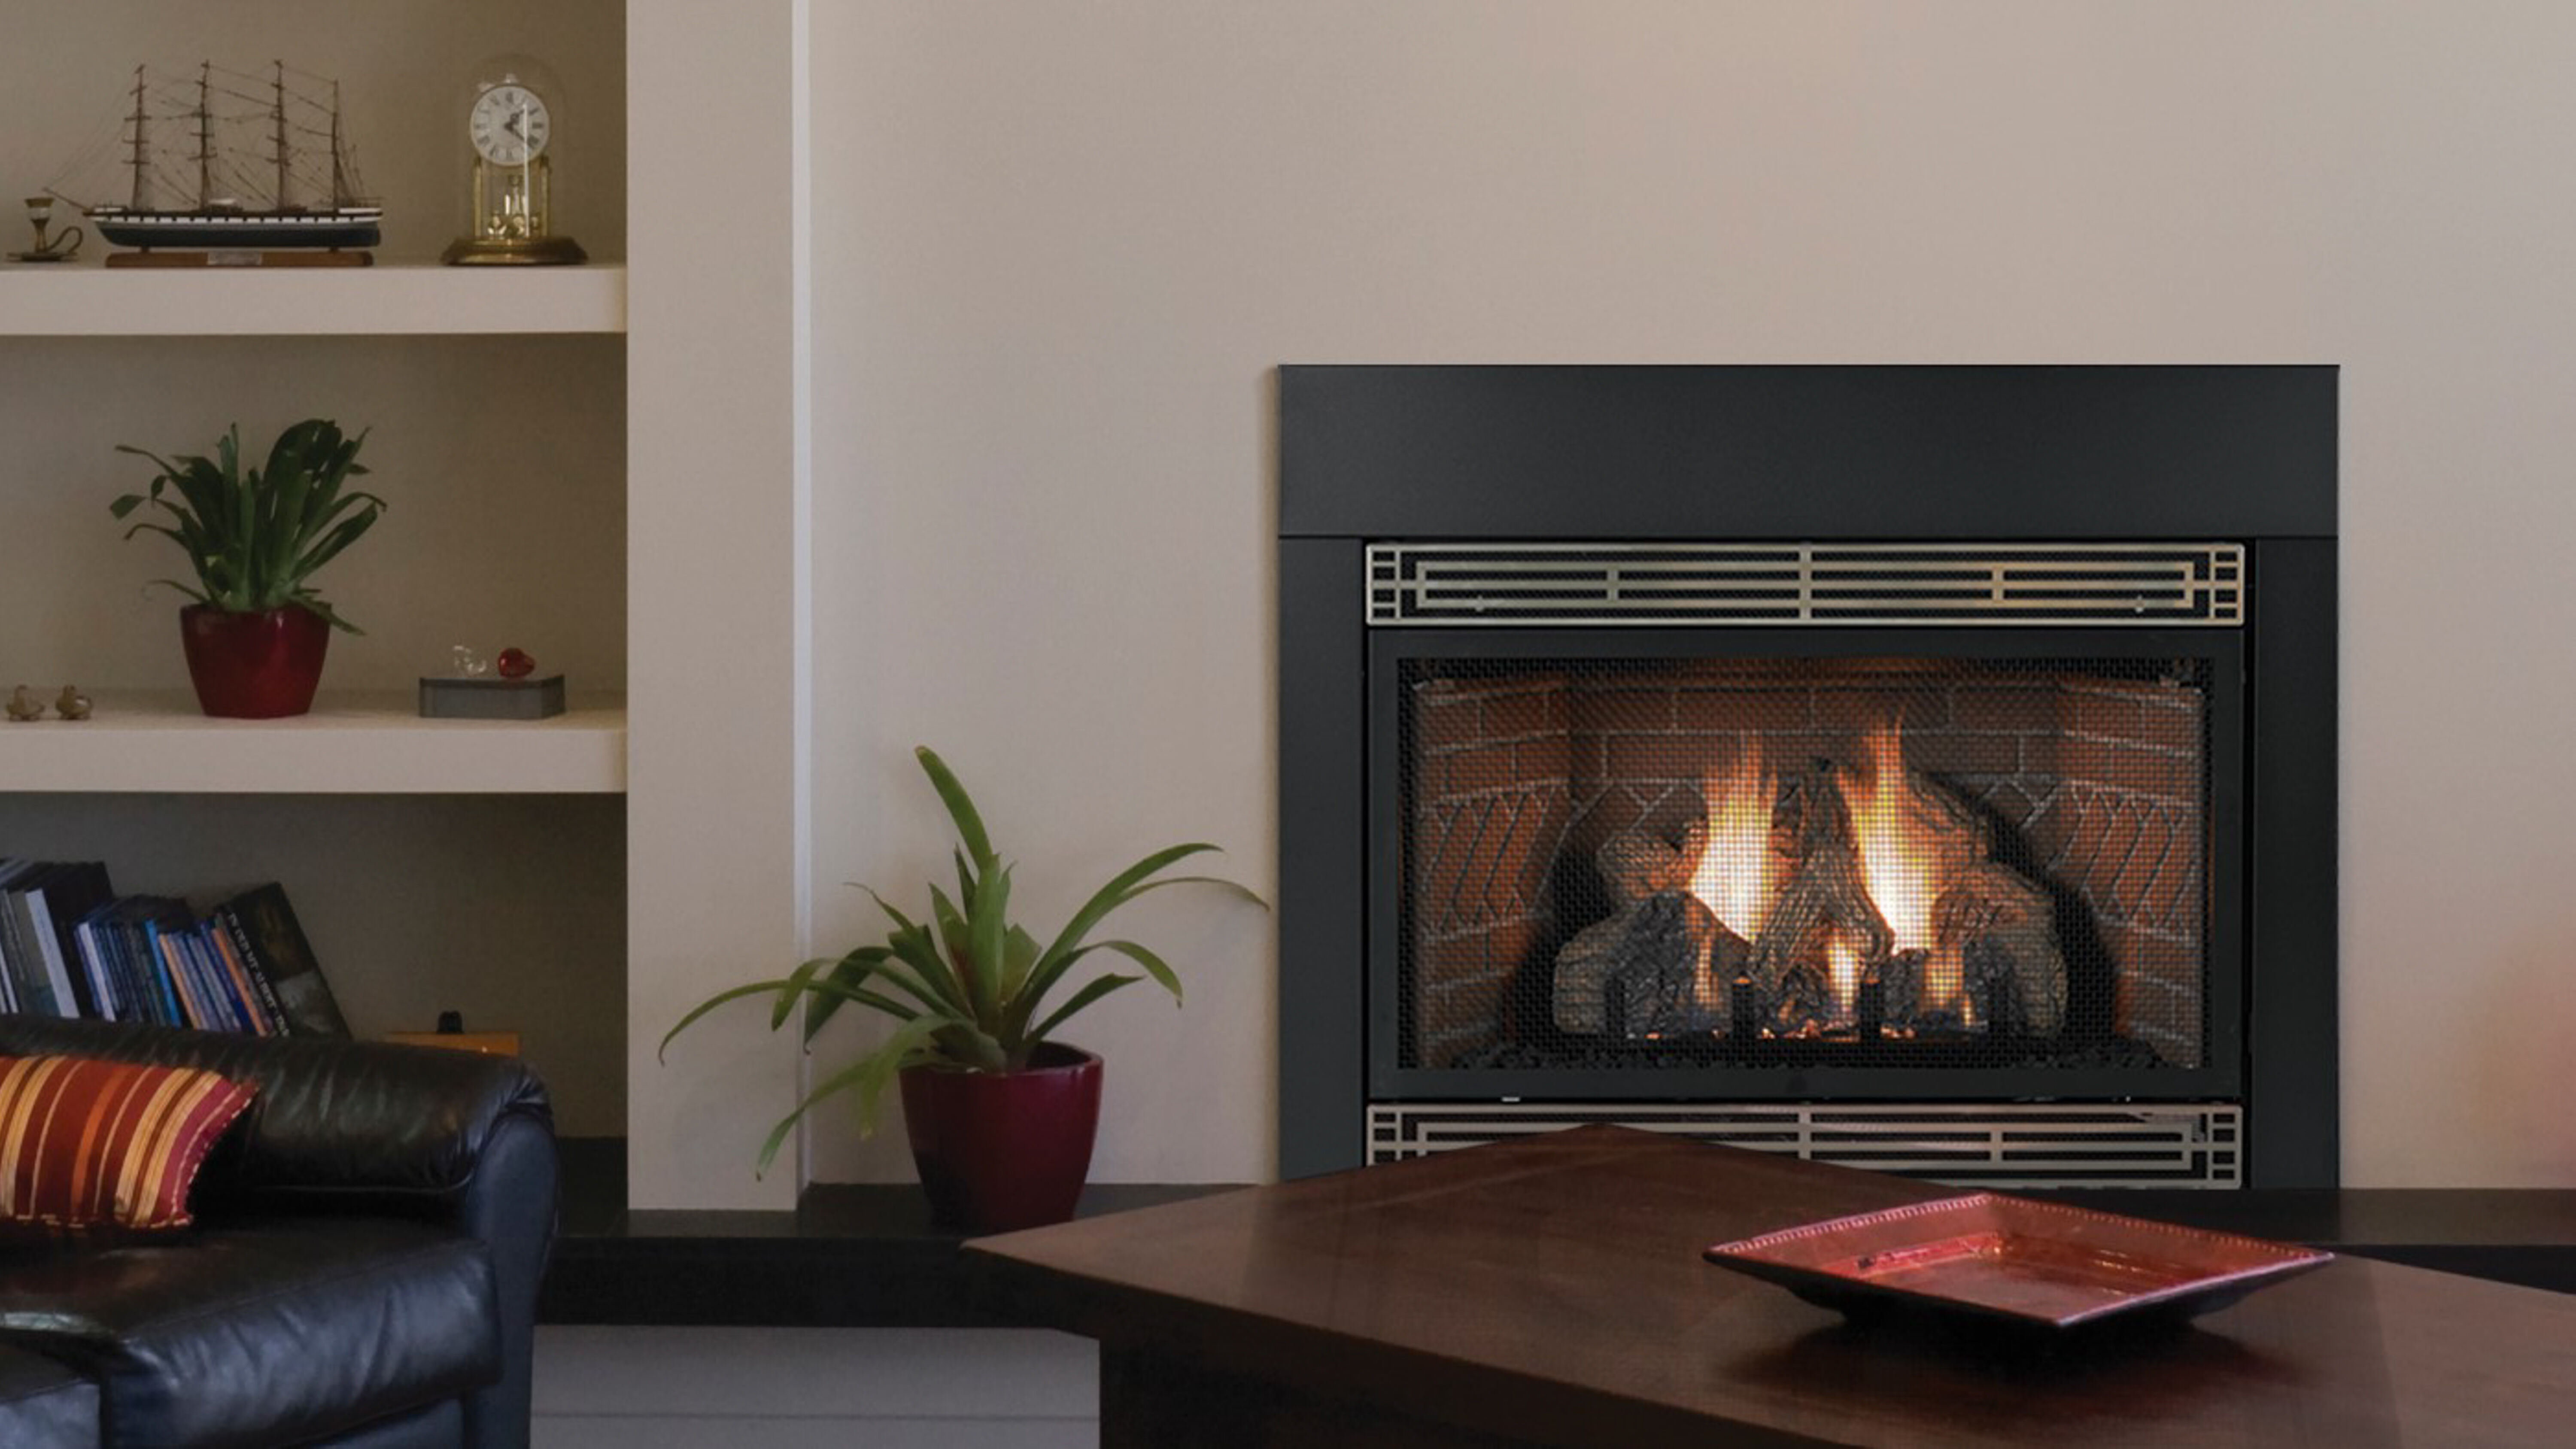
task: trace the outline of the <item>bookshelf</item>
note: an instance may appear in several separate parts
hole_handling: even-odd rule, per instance
[[[0,725],[0,853],[109,861],[119,890],[209,898],[261,879],[282,879],[360,1033],[423,1027],[437,1008],[462,1007],[471,1026],[520,1029],[570,1136],[630,1136],[636,1207],[791,1207],[798,1174],[750,1180],[745,1155],[796,1090],[795,1055],[753,1021],[701,1028],[689,1069],[660,1067],[652,1046],[686,1005],[802,951],[804,780],[799,348],[793,265],[795,6],[734,0],[372,0],[362,24],[338,0],[268,0],[253,8],[137,0],[47,9],[21,41],[48,64],[0,95],[0,174],[46,186],[66,145],[56,115],[89,116],[102,75],[240,50],[344,77],[370,183],[390,205],[377,267],[296,273],[107,271],[95,263],[0,269],[0,692],[75,682],[98,703],[93,721]],[[234,420],[252,446],[311,414],[375,428],[364,458],[393,507],[376,531],[320,577],[326,595],[369,634],[335,637],[316,714],[284,722],[206,721],[187,696],[170,595],[139,591],[180,564],[159,540],[121,542],[104,504],[147,478],[113,444],[202,452]],[[596,260],[586,267],[507,272],[436,267],[461,162],[441,118],[484,57],[536,54],[566,82],[563,219]],[[534,724],[416,719],[411,684],[459,644],[524,646],[571,682],[571,713]],[[759,221],[709,221],[707,178],[759,206]]]
[[[0,267],[0,672],[50,698],[67,681],[94,699],[92,720],[22,723],[0,738],[0,854],[106,861],[119,892],[184,896],[198,908],[264,879],[282,880],[358,1033],[424,1028],[448,1006],[480,1026],[521,1028],[530,1060],[552,1081],[565,1132],[608,1136],[625,1131],[627,529],[624,7],[620,0],[566,0],[537,10],[485,0],[381,0],[359,24],[334,0],[269,0],[249,8],[142,0],[124,6],[59,8],[21,40],[48,62],[0,95],[0,173],[48,187],[95,117],[93,100],[140,61],[161,70],[247,54],[341,79],[367,184],[388,206],[376,266],[348,269],[107,269],[95,236],[70,265]],[[145,581],[185,573],[166,540],[123,540],[105,505],[152,471],[113,445],[203,453],[235,422],[254,460],[285,423],[317,414],[373,430],[361,459],[392,507],[375,531],[319,575],[320,589],[367,634],[334,636],[315,711],[286,721],[211,720],[197,712],[171,619],[182,599]],[[433,261],[456,222],[454,95],[488,54],[558,56],[566,87],[563,221],[601,261],[572,268],[467,271]],[[570,682],[570,712],[535,723],[419,719],[412,687],[457,645],[526,647]]]

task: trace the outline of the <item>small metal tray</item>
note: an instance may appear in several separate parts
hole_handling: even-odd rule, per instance
[[[1903,1307],[2060,1330],[2116,1319],[2185,1318],[2230,1304],[2254,1289],[2325,1265],[2333,1253],[1997,1194],[1978,1193],[1821,1222],[1709,1247],[1703,1255],[1713,1263],[1786,1286],[1804,1299],[1860,1318]]]

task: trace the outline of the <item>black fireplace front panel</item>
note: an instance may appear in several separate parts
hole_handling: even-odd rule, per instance
[[[2240,1091],[2243,653],[2233,629],[1505,629],[1373,629],[1368,654],[1371,855],[1395,866],[1372,874],[1368,943],[1371,1096],[1380,1100],[2207,1099]]]
[[[1286,1177],[1597,1119],[1915,1171],[1865,1144],[1883,1132],[1921,1138],[1923,1165],[1990,1151],[1998,1169],[2041,1144],[2154,1135],[2229,1182],[2327,1188],[2338,1180],[2336,928],[2336,376],[2333,367],[1297,366],[1279,370],[1279,1150]],[[1889,822],[1909,810],[1933,866],[1890,871]]]

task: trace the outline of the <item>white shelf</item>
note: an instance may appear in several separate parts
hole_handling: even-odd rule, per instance
[[[424,720],[409,695],[325,694],[307,716],[271,721],[216,720],[200,715],[192,695],[181,693],[101,693],[89,721],[0,722],[0,791],[57,792],[416,794],[531,793],[621,793],[625,790],[626,715],[622,699],[537,722]]]
[[[0,336],[205,336],[622,333],[626,327],[626,268],[621,264],[515,268],[390,265],[344,269],[109,269],[87,263],[57,266],[0,263]]]

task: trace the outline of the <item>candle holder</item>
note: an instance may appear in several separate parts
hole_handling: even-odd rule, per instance
[[[26,197],[24,204],[35,237],[31,250],[9,254],[11,260],[17,262],[59,262],[73,259],[86,234],[80,227],[68,227],[59,233],[50,232],[55,197],[47,196]]]

